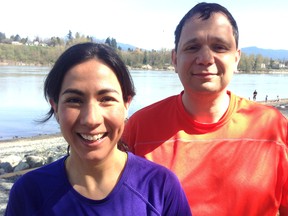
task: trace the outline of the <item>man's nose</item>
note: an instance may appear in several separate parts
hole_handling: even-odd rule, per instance
[[[201,48],[197,54],[197,56],[196,63],[198,64],[209,65],[214,63],[214,54],[213,56],[214,52],[207,46],[205,46]]]

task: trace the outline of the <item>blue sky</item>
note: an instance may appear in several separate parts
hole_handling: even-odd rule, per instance
[[[6,37],[18,34],[22,37],[28,37],[32,39],[38,36],[43,39],[53,37],[51,36],[65,37],[68,33],[70,29],[74,35],[77,32],[86,35],[93,36],[100,39],[105,39],[108,37],[116,38],[117,42],[126,43],[142,48],[149,49],[173,48],[174,44],[174,31],[178,23],[188,10],[200,1],[188,0],[110,0],[106,1],[100,0],[83,0],[79,1],[71,0],[14,0],[10,1],[6,0],[1,2],[0,24],[0,32],[6,33]],[[284,49],[288,50],[288,0],[282,0],[264,1],[258,0],[223,0],[219,1],[205,1],[208,2],[215,2],[223,5],[232,13],[238,24],[240,35],[240,47],[255,46],[260,48],[279,49]]]

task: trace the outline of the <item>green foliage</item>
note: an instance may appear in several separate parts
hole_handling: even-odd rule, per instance
[[[65,47],[52,47],[32,46],[18,45],[4,44],[0,44],[0,61],[3,62],[7,62],[13,64],[18,64],[39,65],[49,65],[53,64],[60,54],[64,51]]]
[[[252,54],[250,55],[246,55],[245,53],[241,53],[241,58],[238,66],[238,70],[247,73],[251,73],[260,72],[260,71],[264,72],[269,71],[267,70],[272,68],[270,67],[269,66],[269,58],[265,58],[261,55],[258,55],[256,56]]]
[[[93,41],[92,37],[83,35],[78,32],[75,33],[74,38],[72,32],[70,29],[65,39],[57,37],[52,37],[43,41],[38,36],[32,42],[27,39],[29,38],[22,38],[17,34],[8,38],[6,37],[5,33],[0,32],[0,63],[5,62],[11,64],[49,65],[53,64],[63,51],[74,44]],[[171,50],[163,49],[158,51],[154,50],[149,51],[136,48],[135,50],[128,48],[127,52],[117,45],[116,39],[108,37],[105,41],[105,44],[114,48],[127,66],[137,69],[161,69],[165,70],[173,68],[171,64]],[[267,72],[271,69],[279,68],[279,63],[283,63],[288,64],[288,62],[274,61],[273,59],[265,58],[260,55],[247,55],[243,52],[238,67],[238,71],[248,73],[253,73],[261,71]]]
[[[90,41],[92,39],[88,37],[78,36],[69,41],[66,42],[66,45],[59,45],[61,40],[54,37],[48,41],[49,46],[22,45],[4,44],[0,44],[0,62],[7,62],[11,64],[22,64],[49,65],[53,64],[63,51],[69,47],[75,44]],[[167,69],[167,67],[171,65],[170,62],[170,56],[171,50],[166,50],[156,51],[154,50],[150,51],[138,49],[126,51],[121,50],[114,47],[119,55],[128,67],[129,66],[132,68],[137,68],[141,69],[143,65],[145,66],[149,65],[157,69]],[[117,43],[115,38],[113,44],[117,47]]]

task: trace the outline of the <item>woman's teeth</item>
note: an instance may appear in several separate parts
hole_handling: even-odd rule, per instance
[[[103,134],[91,135],[80,134],[82,138],[83,138],[90,141],[96,141],[101,139],[105,134],[104,132]]]

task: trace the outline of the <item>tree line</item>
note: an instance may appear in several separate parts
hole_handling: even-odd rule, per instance
[[[77,43],[90,42],[94,41],[93,37],[82,35],[77,32],[73,35],[71,31],[69,31],[65,38],[53,37],[43,40],[38,37],[31,41],[27,38],[22,38],[18,35],[12,35],[8,39],[4,33],[0,32],[0,63],[4,64],[39,65],[48,66],[52,65],[62,52],[69,47]],[[116,39],[108,37],[104,42],[106,44],[114,48],[128,67],[135,69],[140,69],[173,70],[171,62],[171,50],[166,49],[156,50],[146,50],[137,48],[125,50],[120,46],[117,43]],[[281,64],[283,65],[288,64],[288,62],[266,58],[261,55],[247,55],[243,52],[238,67],[238,71],[246,73],[263,72],[268,72],[272,69],[277,69],[277,65]]]

